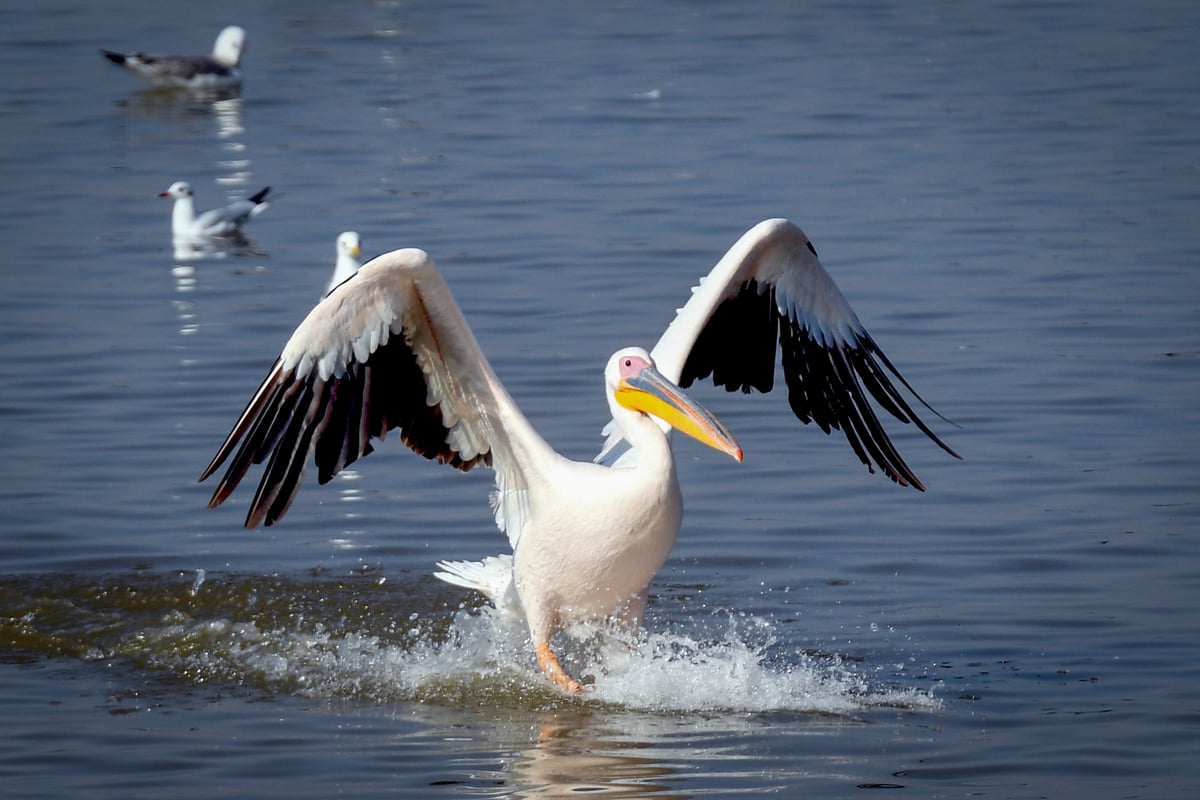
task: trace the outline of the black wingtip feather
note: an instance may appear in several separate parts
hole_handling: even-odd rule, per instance
[[[787,401],[799,421],[813,423],[827,435],[840,430],[856,456],[873,474],[877,467],[894,482],[924,491],[924,485],[900,456],[867,395],[897,420],[913,423],[942,449],[958,457],[917,415],[888,378],[885,368],[928,409],[928,405],[900,374],[864,330],[856,340],[831,349],[817,341],[799,320],[787,318],[771,290],[761,290],[755,281],[747,281],[736,295],[718,305],[688,354],[678,385],[686,387],[698,379],[712,378],[714,384],[733,390],[769,392],[773,388],[777,346],[787,386]]]
[[[304,383],[296,383],[304,388],[297,393],[288,413],[276,416],[284,424],[277,426],[278,434],[270,450],[270,458],[249,509],[245,524],[247,528],[254,528],[265,522],[269,526],[279,519],[289,506],[297,490],[309,456],[311,439],[316,431],[314,419],[324,419],[324,405],[328,397],[327,384],[317,379]]]
[[[465,459],[447,444],[448,431],[439,408],[427,404],[429,390],[412,350],[402,335],[395,333],[364,362],[351,361],[342,373],[323,381],[315,375],[282,374],[278,360],[201,478],[207,478],[236,450],[210,501],[210,509],[224,502],[242,481],[252,464],[267,462],[246,516],[245,527],[271,526],[283,518],[298,493],[309,458],[316,464],[319,483],[327,483],[345,467],[373,451],[372,439],[383,439],[390,430],[397,428],[403,441],[418,454],[465,471],[479,465],[492,465],[491,453],[486,451]]]
[[[910,422],[948,454],[961,458],[924,423],[888,377],[888,372],[930,412],[948,422],[913,389],[865,330],[858,326],[849,341],[831,347],[821,343],[829,337],[817,337],[778,302],[776,286],[751,278],[716,307],[693,343],[681,371],[680,385],[686,388],[698,379],[708,378],[731,391],[772,390],[778,349],[788,390],[788,402],[794,414],[805,424],[814,423],[827,434],[840,429],[855,453],[871,472],[877,467],[896,483],[924,490],[924,486],[900,456],[871,404],[872,399],[889,415],[906,424]],[[793,230],[815,257],[817,251],[797,229]]]
[[[774,384],[776,355],[776,342],[778,338],[778,314],[772,312],[773,302],[772,292],[761,291],[756,281],[751,280],[744,284],[735,297],[719,305],[691,348],[682,370],[679,385],[685,389],[698,379],[706,379],[711,375],[715,385],[722,386],[731,392],[739,390],[747,394],[754,390],[764,393],[770,392]]]
[[[895,368],[865,331],[860,332],[854,341],[832,348],[822,345],[797,320],[781,319],[780,340],[784,375],[789,389],[788,400],[794,414],[804,423],[813,422],[827,434],[836,429],[841,430],[851,448],[871,472],[875,466],[897,484],[925,491],[924,485],[899,453],[871,404],[872,399],[891,416],[904,423],[911,423],[941,448],[955,457],[960,457],[929,429],[891,382],[880,362],[925,406],[929,407]]]

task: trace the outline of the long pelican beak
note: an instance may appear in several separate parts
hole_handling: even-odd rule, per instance
[[[726,427],[710,412],[688,397],[681,388],[668,379],[653,367],[645,367],[638,375],[621,379],[615,394],[617,402],[626,408],[655,416],[677,429],[701,442],[729,455],[739,462],[743,459],[742,450]]]

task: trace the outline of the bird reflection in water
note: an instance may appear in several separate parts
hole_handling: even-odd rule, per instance
[[[585,721],[566,719],[557,714],[548,717],[539,725],[537,744],[525,750],[510,764],[510,772],[520,787],[522,797],[537,798],[576,797],[581,794],[623,797],[683,798],[687,795],[670,792],[666,781],[675,771],[660,759],[633,753],[638,750],[649,751],[647,744],[601,733]]]

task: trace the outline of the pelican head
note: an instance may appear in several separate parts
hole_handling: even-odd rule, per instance
[[[740,462],[743,456],[742,450],[726,427],[710,412],[687,396],[680,387],[660,373],[649,353],[642,348],[631,347],[620,350],[611,357],[605,371],[607,385],[617,405],[625,409],[651,416],[713,448],[726,453]]]

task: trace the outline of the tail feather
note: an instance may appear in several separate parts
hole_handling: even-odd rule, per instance
[[[270,204],[265,198],[270,190],[269,185],[257,193],[247,198],[249,202],[253,203],[248,212],[247,218],[255,217],[267,209]]]
[[[491,601],[496,608],[507,614],[521,615],[520,603],[513,581],[513,559],[511,555],[489,556],[481,561],[441,561],[436,564],[439,570],[434,576],[448,583],[482,593]]]

